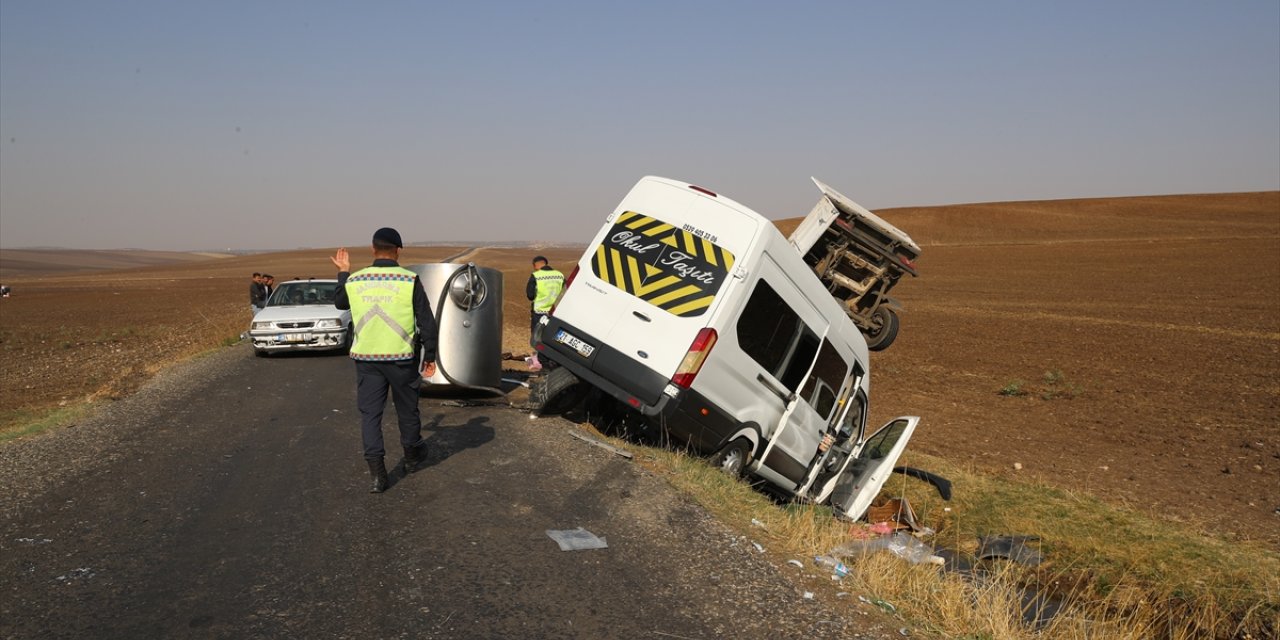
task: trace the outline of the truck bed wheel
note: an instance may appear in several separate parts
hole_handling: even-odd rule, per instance
[[[711,465],[734,477],[742,477],[751,459],[751,443],[743,438],[738,438],[729,443],[714,454],[709,461]]]
[[[868,349],[872,351],[884,350],[894,342],[899,329],[899,320],[897,314],[887,307],[881,306],[875,312],[872,317],[873,327],[865,332]]]

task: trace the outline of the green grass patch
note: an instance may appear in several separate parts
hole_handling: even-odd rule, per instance
[[[54,428],[64,427],[77,421],[90,412],[94,406],[93,401],[83,401],[65,406],[41,410],[13,410],[0,414],[0,443],[8,442],[16,439],[41,433]]]
[[[1024,382],[1016,379],[1009,382],[998,391],[999,395],[1009,397],[1018,397],[1026,395],[1026,393],[1023,389]]]
[[[1030,384],[1020,379],[1012,379],[997,391],[998,395],[1006,397],[1022,397],[1034,394],[1043,400],[1066,399],[1074,399],[1085,393],[1083,387],[1076,383],[1068,380],[1061,370],[1051,370],[1043,373],[1039,382]]]

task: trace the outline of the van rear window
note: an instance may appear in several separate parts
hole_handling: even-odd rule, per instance
[[[682,317],[694,317],[706,312],[726,279],[735,259],[733,254],[697,232],[678,228],[659,219],[632,211],[626,211],[618,216],[605,238],[596,249],[592,264],[593,273],[599,278],[626,292],[674,315]]]

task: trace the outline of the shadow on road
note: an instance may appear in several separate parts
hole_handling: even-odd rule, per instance
[[[418,465],[415,470],[419,471],[435,466],[451,456],[467,450],[480,447],[494,439],[495,429],[488,424],[491,419],[487,416],[476,416],[457,426],[443,424],[444,414],[437,414],[423,426],[423,432],[432,434],[425,439],[428,449],[426,461]],[[408,474],[402,457],[390,471],[388,489],[392,488]]]

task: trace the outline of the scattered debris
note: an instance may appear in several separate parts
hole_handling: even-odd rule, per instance
[[[618,448],[597,439],[579,433],[575,431],[568,431],[572,437],[605,449],[619,456],[629,459],[633,459],[633,453]]]
[[[522,386],[526,388],[530,388],[530,386],[527,382],[510,378],[501,378],[502,382],[514,384]]]
[[[485,402],[469,400],[448,399],[450,400],[443,400],[438,403],[440,406],[444,406],[462,408],[466,408],[482,406],[494,406],[494,402]]]
[[[864,540],[851,540],[831,550],[830,555],[836,557],[862,556],[880,550],[886,550],[914,564],[928,563],[941,565],[945,564],[945,560],[934,554],[934,549],[925,543],[902,531],[899,531],[886,536]]]
[[[760,553],[764,553],[765,549],[760,543],[753,541],[751,543],[756,550]]]
[[[752,518],[751,523],[754,527],[755,526],[767,529],[767,527],[762,522],[755,518]]]
[[[876,599],[871,601],[871,604],[873,604],[885,611],[889,613],[897,613],[896,608],[893,604],[882,599]]]
[[[834,577],[842,578],[848,575],[849,571],[848,567],[838,559],[829,555],[814,556],[814,562],[819,566],[829,569]]]
[[[1020,462],[1015,462],[1013,465],[1013,469],[1016,470],[1020,470],[1024,467],[1023,466]]]
[[[1043,554],[1038,550],[1027,546],[1026,542],[1036,542],[1040,541],[1040,536],[1014,535],[1007,536],[988,536],[980,537],[976,557],[980,560],[996,558],[1003,558],[1026,566],[1035,567],[1043,562]]]
[[[61,581],[68,581],[82,578],[86,579],[94,577],[96,574],[90,567],[82,567],[74,569],[63,575],[57,577],[56,580]]]
[[[906,497],[890,498],[880,497],[869,506],[867,512],[867,520],[877,524],[889,524],[892,529],[907,529],[914,532],[923,529],[917,523],[914,513]]]
[[[804,598],[808,600],[813,600],[814,598],[814,594],[813,592],[805,591],[803,595]]]
[[[887,522],[876,522],[868,527],[866,531],[873,535],[863,536],[864,539],[876,536],[892,534],[895,530],[895,528]]]
[[[557,543],[562,551],[586,550],[608,548],[606,539],[598,537],[581,527],[573,530],[546,530],[546,534]]]
[[[935,487],[943,501],[950,501],[952,494],[952,483],[947,479],[927,471],[910,467],[900,466],[893,469],[893,473],[900,473],[907,476],[924,481]]]
[[[46,538],[17,538],[15,541],[19,543],[32,544],[47,544],[52,542],[52,539]]]
[[[787,564],[803,569],[803,563],[798,560],[791,559],[787,561]]]

